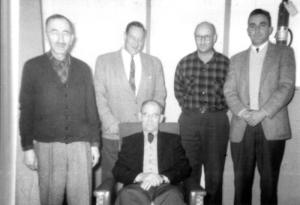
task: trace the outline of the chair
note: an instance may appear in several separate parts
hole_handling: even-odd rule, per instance
[[[120,189],[119,183],[117,182],[113,179],[108,179],[100,183],[102,184],[98,186],[94,192],[94,196],[96,197],[96,205],[111,205],[115,199],[116,197],[116,190]],[[189,193],[189,204],[192,205],[203,205],[203,199],[206,194],[205,190],[199,185],[193,185],[193,187],[189,187],[190,192]],[[119,128],[121,140],[122,140],[122,138],[138,132],[142,132],[142,126],[140,122],[136,122],[132,123],[120,123]],[[175,134],[179,134],[179,128],[178,123],[173,123],[169,122],[167,123],[161,123],[159,129],[161,131]]]

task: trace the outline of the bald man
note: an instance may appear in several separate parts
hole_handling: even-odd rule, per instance
[[[187,188],[193,183],[199,183],[201,175],[201,168],[204,164],[205,176],[205,181],[207,194],[204,200],[206,204],[222,204],[222,185],[224,165],[228,141],[229,131],[229,121],[227,115],[227,107],[223,93],[223,86],[229,66],[229,59],[225,56],[213,50],[217,39],[217,34],[214,25],[208,22],[200,22],[195,29],[194,36],[197,50],[181,59],[177,66],[175,76],[174,86],[175,96],[182,110],[179,121],[183,147],[184,147],[188,158],[192,167],[192,173],[190,177],[186,182]]]

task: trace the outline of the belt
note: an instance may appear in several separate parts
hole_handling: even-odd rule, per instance
[[[202,114],[207,113],[225,112],[227,112],[227,109],[225,108],[221,109],[217,109],[213,107],[212,107],[202,106],[204,107],[189,109],[183,108],[182,111],[186,113],[198,113]]]

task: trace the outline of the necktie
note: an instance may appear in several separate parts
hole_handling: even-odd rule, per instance
[[[257,47],[256,50],[257,54],[259,51],[259,47]]]
[[[151,143],[152,143],[153,139],[154,139],[154,135],[152,133],[148,133],[148,142]]]
[[[133,56],[131,57],[130,70],[129,83],[131,88],[134,93],[135,93],[136,88],[135,83],[135,64]]]

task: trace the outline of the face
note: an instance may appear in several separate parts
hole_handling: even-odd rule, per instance
[[[194,35],[197,48],[198,52],[203,53],[207,53],[212,51],[217,38],[213,28],[208,24],[200,24],[196,29]]]
[[[254,46],[258,46],[268,41],[269,37],[273,30],[273,29],[269,24],[267,17],[261,14],[256,14],[258,15],[251,16],[248,21],[248,27],[247,31],[252,43]]]
[[[132,55],[134,55],[142,51],[142,50],[144,46],[145,38],[145,34],[142,28],[134,26],[132,26],[129,30],[127,34],[125,34],[125,49]]]
[[[64,19],[53,19],[49,21],[49,22],[46,29],[47,35],[48,40],[50,45],[52,54],[59,60],[62,60],[66,55],[69,51],[69,50],[72,45],[74,37],[72,30],[68,22]]]
[[[155,103],[152,102],[145,104],[140,115],[141,120],[142,122],[143,130],[146,132],[154,132],[158,131],[158,129],[159,125],[163,118],[161,114],[161,110],[159,106]]]

